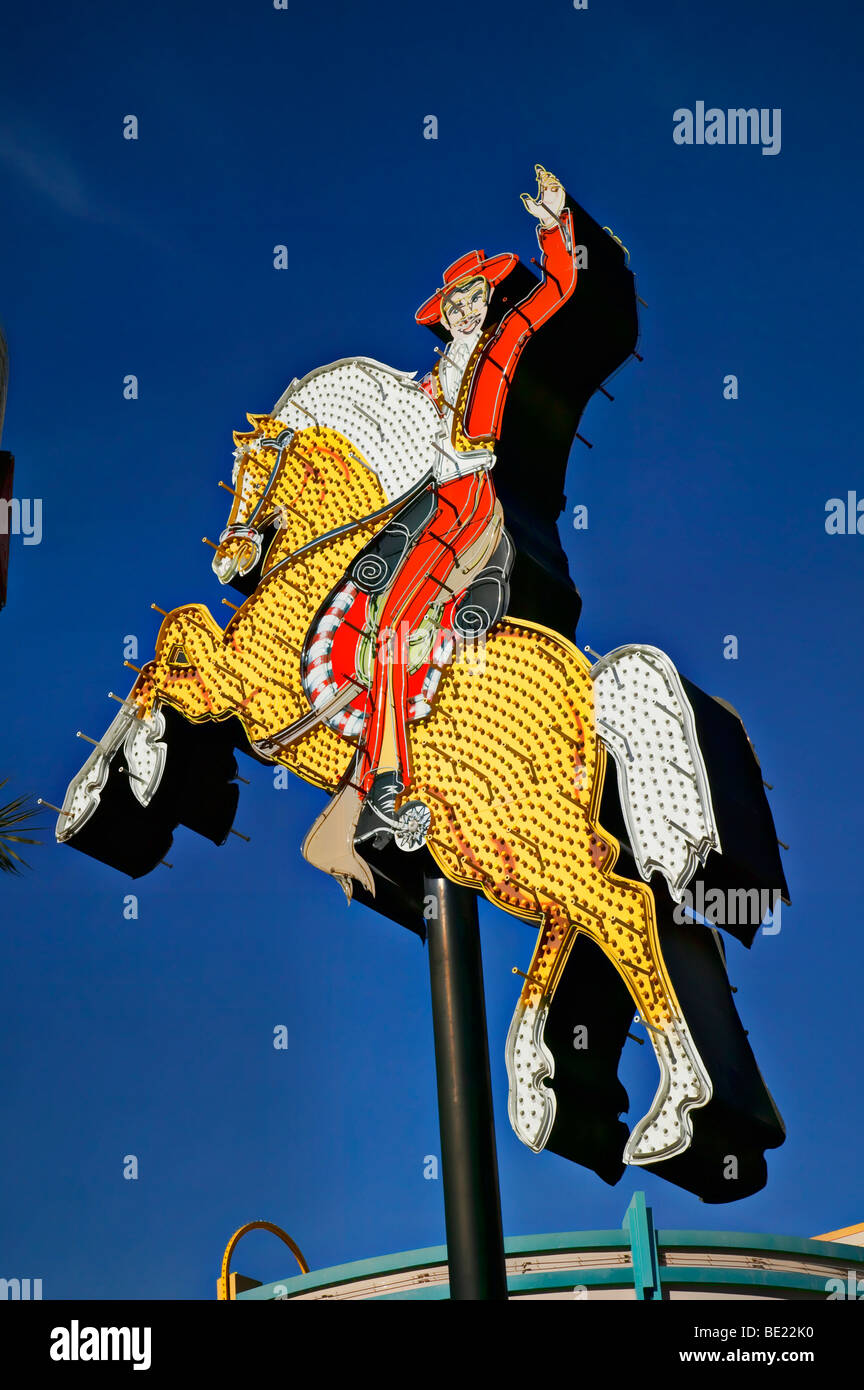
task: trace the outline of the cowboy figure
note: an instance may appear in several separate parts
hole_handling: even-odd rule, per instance
[[[535,332],[572,295],[578,275],[571,212],[565,206],[565,191],[556,177],[537,164],[537,195],[521,194],[525,207],[536,219],[544,277],[525,299],[509,308],[494,327],[484,330],[492,294],[519,261],[511,252],[488,257],[474,250],[453,263],[444,273],[442,286],[416,312],[417,323],[442,325],[451,334],[447,349],[422,383],[448,427],[446,449],[438,446],[434,477],[420,504],[420,521],[391,581],[379,618],[379,645],[373,675],[370,713],[359,752],[344,792],[353,794],[354,812],[328,826],[327,868],[347,885],[346,873],[372,886],[369,869],[354,852],[352,845],[393,832],[396,802],[412,784],[407,707],[408,641],[436,602],[462,594],[493,556],[504,538],[502,513],[491,478],[507,393],[524,346]],[[328,809],[311,830],[304,843],[305,857],[322,866],[324,823],[334,821]],[[340,839],[345,850],[334,863],[334,843]]]

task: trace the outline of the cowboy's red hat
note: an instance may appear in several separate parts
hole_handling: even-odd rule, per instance
[[[416,311],[415,318],[418,323],[428,325],[439,323],[441,316],[441,297],[460,282],[483,276],[492,286],[504,278],[518,262],[518,256],[512,253],[503,253],[487,258],[483,250],[474,250],[463,256],[448,267],[443,276],[444,284]]]

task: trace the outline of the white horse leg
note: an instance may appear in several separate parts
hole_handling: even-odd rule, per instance
[[[509,1029],[505,1052],[509,1084],[508,1112],[511,1124],[519,1139],[536,1153],[545,1147],[555,1121],[557,1103],[554,1091],[541,1083],[554,1075],[555,1064],[553,1055],[545,1045],[543,1035],[549,1004],[548,995],[538,999],[532,990],[530,1003],[520,997]]]
[[[649,1033],[661,1071],[660,1084],[649,1112],[633,1129],[624,1152],[624,1162],[632,1165],[647,1164],[671,1158],[684,1152],[691,1144],[693,1133],[690,1111],[708,1104],[713,1093],[711,1080],[684,1020],[679,1018],[671,1021],[664,1032],[649,1026]]]

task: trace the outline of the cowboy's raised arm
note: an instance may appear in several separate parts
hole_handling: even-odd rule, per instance
[[[527,192],[520,195],[522,201],[527,210],[538,220],[537,234],[542,249],[544,245],[544,233],[553,231],[557,227],[561,230],[567,244],[567,236],[563,229],[562,218],[566,196],[565,190],[555,175],[550,173],[538,164],[535,169],[538,185],[537,196],[532,198]],[[568,250],[572,248],[572,243],[568,243]]]
[[[540,165],[535,165],[538,187],[537,196],[521,195],[525,208],[538,220],[537,235],[542,254],[543,278],[531,293],[507,312],[484,351],[473,380],[465,424],[466,434],[473,439],[498,437],[508,386],[523,349],[531,337],[572,295],[577,281],[577,249],[574,245],[572,213],[565,205],[565,191],[559,180]]]
[[[565,190],[556,177],[539,165],[535,165],[538,189],[535,199],[523,193],[521,199],[525,207],[538,220],[537,237],[543,256],[542,267],[544,278],[540,285],[515,308],[519,313],[528,317],[535,330],[570,297],[576,285],[577,275],[576,249],[574,248],[572,214],[565,206]]]

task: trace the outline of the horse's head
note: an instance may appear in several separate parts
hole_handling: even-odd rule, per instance
[[[247,415],[252,428],[248,433],[234,432],[234,465],[231,489],[233,499],[227,525],[221,534],[211,568],[224,585],[251,572],[260,561],[266,540],[268,547],[265,569],[269,569],[324,534],[380,510],[386,499],[377,478],[364,464],[351,442],[339,431],[313,420],[311,426],[303,417],[310,413],[297,405],[298,418],[293,428],[285,419],[286,409],[278,415]]]
[[[234,466],[232,476],[233,502],[227,525],[221,534],[211,567],[224,585],[250,572],[260,561],[264,536],[273,525],[285,526],[285,513],[278,499],[283,481],[291,462],[290,455],[294,431],[268,416],[247,415],[253,430],[247,433],[235,432]]]

